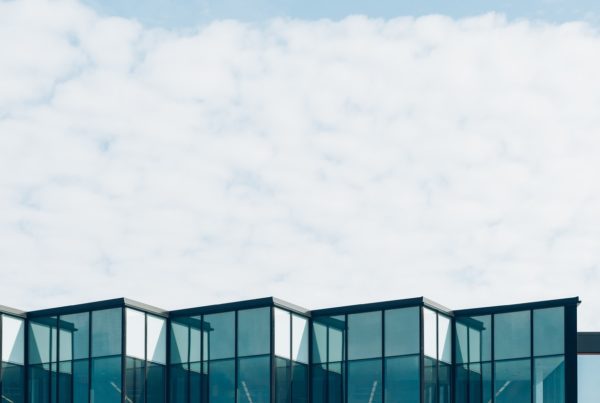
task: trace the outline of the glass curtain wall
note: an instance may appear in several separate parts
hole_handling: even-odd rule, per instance
[[[424,402],[429,403],[450,403],[452,398],[452,320],[447,316],[427,308],[423,308],[423,329],[424,333],[423,337],[424,349]]]
[[[457,318],[455,337],[456,401],[472,403],[488,402],[503,403],[565,403],[565,361],[564,357],[565,329],[564,307],[558,307],[478,316]]]
[[[186,317],[176,317],[171,319],[171,353],[170,380],[169,393],[171,402],[220,403],[270,403],[271,392],[271,307],[258,308],[216,313]]]
[[[343,403],[345,394],[345,347],[346,319],[344,315],[332,316],[317,317],[313,318],[312,331],[312,400],[313,403]]]
[[[24,357],[25,324],[23,319],[8,315],[0,315],[1,361],[0,391],[2,402],[24,403],[25,379],[25,355]]]

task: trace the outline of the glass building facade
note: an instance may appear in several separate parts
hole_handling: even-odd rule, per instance
[[[563,403],[600,401],[600,333],[577,334],[577,298],[463,310],[450,310],[423,297],[310,311],[274,298],[247,301],[179,310],[170,312],[122,298],[28,313],[0,306],[1,402],[26,403],[356,403]]]

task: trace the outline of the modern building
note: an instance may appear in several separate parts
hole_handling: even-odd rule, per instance
[[[310,311],[273,297],[166,312],[125,298],[30,312],[0,306],[0,354],[2,365],[0,384],[2,403],[166,403],[509,403],[600,403],[600,333],[577,333],[578,298],[462,310],[451,310],[424,298],[417,298],[315,310]]]

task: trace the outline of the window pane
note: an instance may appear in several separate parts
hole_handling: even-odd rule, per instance
[[[50,364],[41,364],[37,365],[30,365],[28,368],[29,372],[28,377],[29,401],[33,403],[50,403],[50,398],[49,394],[50,388]]]
[[[190,383],[190,390],[189,394],[190,398],[190,402],[207,402],[208,378],[206,371],[209,364],[201,362],[190,363],[189,371],[190,377],[189,381]]]
[[[432,358],[437,359],[437,316],[435,312],[429,309],[423,308],[424,332],[424,349],[425,355]]]
[[[31,319],[29,323],[29,364],[47,363],[54,361],[56,353],[56,318],[53,317],[49,318],[41,318]]]
[[[23,319],[11,317],[12,316],[2,315],[2,361],[23,365],[24,363],[24,323]]]
[[[468,364],[460,364],[455,367],[456,378],[455,383],[455,398],[456,402],[469,402],[468,398],[469,392],[469,371]]]
[[[207,344],[209,347],[209,355],[208,359],[211,360],[234,357],[235,353],[235,312],[226,312],[217,314],[207,315],[204,316],[204,326],[207,326],[208,332]]]
[[[92,356],[95,357],[121,354],[122,350],[121,344],[122,336],[122,308],[111,309],[95,311],[92,312]]]
[[[60,336],[60,360],[63,361],[74,359],[87,359],[89,356],[89,312],[80,313],[78,314],[66,315],[59,317],[59,325],[61,329]]]
[[[307,364],[308,362],[308,321],[306,318],[292,314],[292,360]]]
[[[163,318],[151,315],[147,315],[147,360],[160,364],[166,364],[166,320]]]
[[[89,362],[88,358],[83,360],[72,361],[73,379],[73,403],[84,403],[89,401]],[[61,391],[61,396],[63,394]]]
[[[165,403],[165,393],[166,373],[165,366],[159,364],[148,362],[147,383],[147,396],[146,403]]]
[[[190,328],[190,357],[189,362],[197,362],[202,361],[201,354],[201,341],[202,333],[201,329],[196,327],[192,325]],[[207,332],[204,333],[207,334]]]
[[[91,403],[121,403],[121,357],[109,357],[107,358],[97,358],[92,360],[92,374]]]
[[[437,361],[431,358],[425,357],[424,362],[425,365],[424,370],[424,401],[428,403],[432,403],[437,402]]]
[[[184,362],[188,362],[188,353],[189,343],[188,326],[172,321],[171,322],[171,363],[176,364]]]
[[[24,403],[25,379],[24,374],[25,370],[24,366],[6,363],[2,363],[2,388],[1,392],[4,402]]]
[[[188,402],[188,364],[178,364],[170,366],[169,379],[170,384],[169,388],[170,402]]]
[[[524,360],[504,361],[495,363],[495,403],[531,403],[531,367],[529,358]]]
[[[598,374],[600,374],[600,355],[578,355],[578,398],[579,402],[594,402],[600,395],[600,382],[598,382]]]
[[[385,311],[385,356],[416,354],[420,351],[420,307],[407,308],[390,310]]]
[[[311,380],[312,391],[311,395],[312,399],[311,398],[312,403],[327,403],[327,378],[328,380],[327,364],[316,364],[312,365]]]
[[[564,307],[553,308],[537,310],[533,311],[534,323],[534,355],[544,355],[564,354],[564,335],[565,331],[564,316]]]
[[[468,362],[468,334],[469,328],[465,324],[461,323],[461,319],[456,319],[455,328],[456,326],[455,357],[456,363],[460,364]]]
[[[439,403],[450,403],[451,399],[451,366],[442,362],[439,362],[438,371],[438,383]]]
[[[260,355],[270,353],[270,307],[245,310],[238,311],[238,356]]]
[[[327,389],[328,399],[328,403],[340,403],[344,402],[344,394],[345,390],[344,385],[344,373],[342,367],[342,363],[328,363],[328,377],[327,381],[328,383]]]
[[[552,357],[535,359],[535,366],[534,399],[535,403],[565,403],[565,378],[564,357]]]
[[[275,357],[275,403],[289,403],[291,388],[290,390],[291,378],[291,361],[283,358]]]
[[[240,358],[238,361],[238,403],[270,403],[270,356],[262,356],[264,357]]]
[[[498,314],[494,316],[495,350],[495,360],[503,359],[517,358],[530,356],[530,311],[517,312]]]
[[[290,359],[290,313],[286,311],[276,308],[274,308],[275,334],[275,355],[288,359]]]
[[[144,360],[137,359],[128,357],[126,360],[126,395],[125,400],[129,403],[144,403],[145,389],[145,369]]]
[[[348,361],[348,403],[378,403],[382,401],[382,376],[381,372],[382,368],[382,364],[380,359],[371,360]]]
[[[294,362],[292,364],[292,399],[293,403],[308,403],[308,365],[300,363]]]
[[[370,312],[348,315],[347,323],[348,339],[348,360],[381,357],[382,353],[382,314],[380,310],[375,312]]]
[[[134,357],[145,361],[145,314],[139,311],[127,308],[126,311],[126,355],[130,357]]]
[[[346,327],[345,319],[344,316],[337,316],[328,318],[328,362],[339,362],[345,360],[345,351],[344,334]]]
[[[485,316],[480,316],[468,318],[469,322],[469,346],[470,362],[491,361],[491,316],[487,315]]]
[[[438,341],[439,345],[438,349],[440,357],[438,358],[443,362],[451,364],[452,362],[452,340],[451,323],[449,318],[443,315],[438,315]]]
[[[321,363],[327,361],[327,327],[322,324],[315,321],[313,322],[312,343],[312,357],[314,363]]]
[[[420,383],[419,356],[404,357],[387,358],[385,362],[385,403],[420,403]]]
[[[233,403],[235,400],[235,362],[232,358],[231,360],[209,361],[209,403]]]

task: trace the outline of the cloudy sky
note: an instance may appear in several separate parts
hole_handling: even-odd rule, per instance
[[[28,310],[122,296],[170,309],[272,295],[312,308],[424,295],[454,309],[580,295],[580,330],[600,329],[600,37],[593,7],[582,0],[567,22],[550,16],[563,1],[545,2],[547,13],[479,10],[394,10],[331,9],[306,15],[290,6],[279,11],[263,1],[266,12],[238,16],[212,10],[209,2],[190,2],[186,20],[175,15],[153,24],[148,12],[165,17],[158,0],[138,12],[92,1],[0,1],[0,303]],[[202,5],[194,25],[188,15]]]

